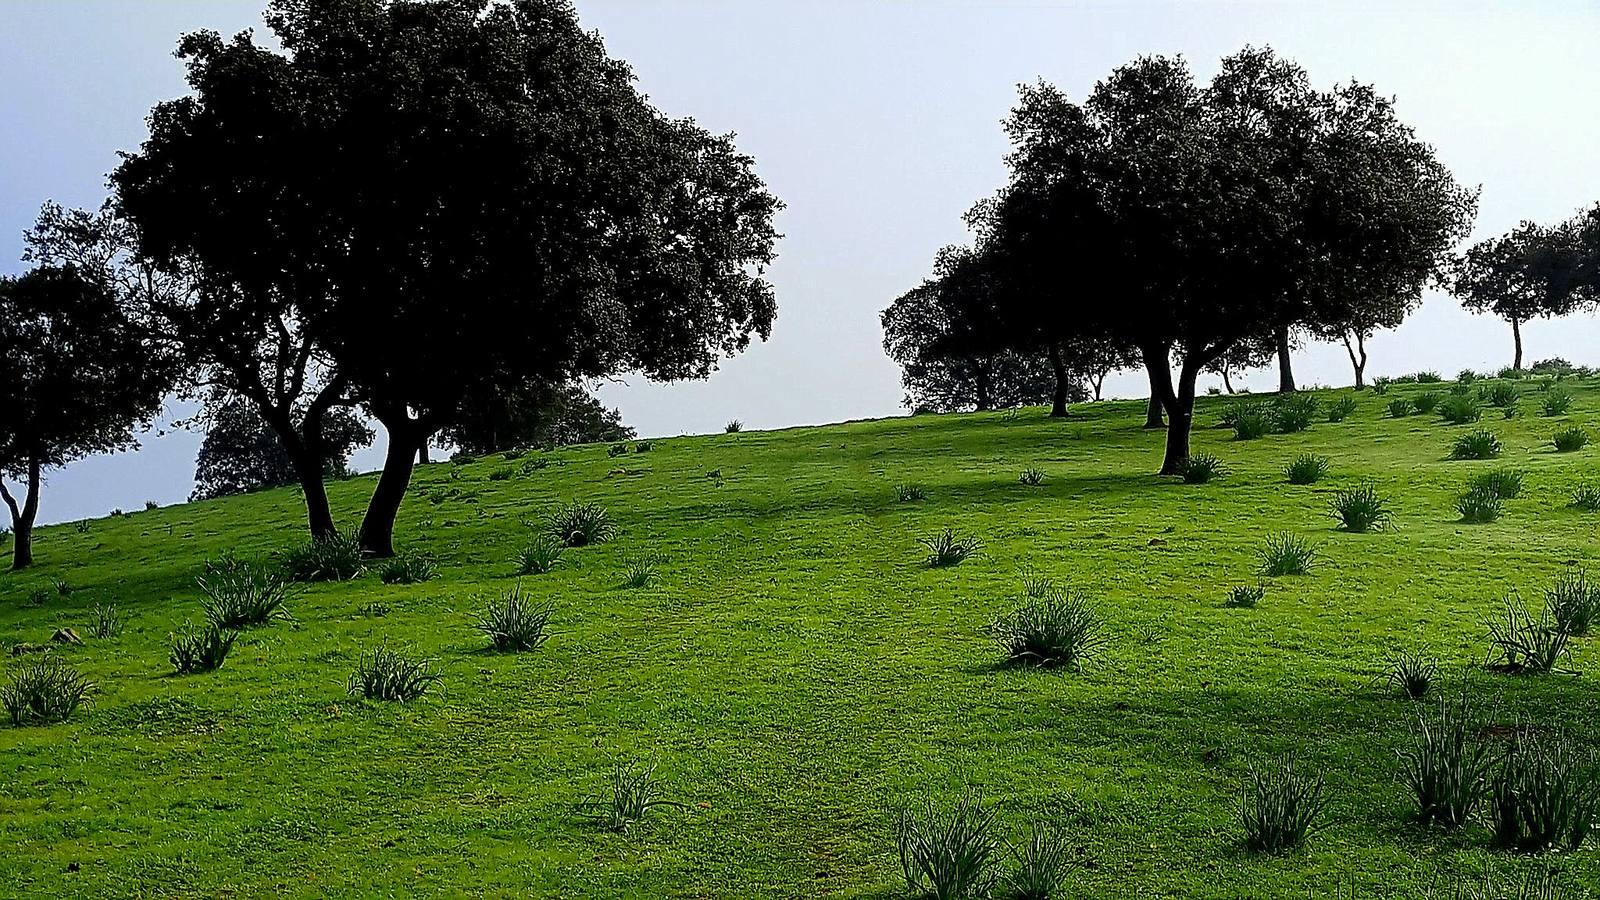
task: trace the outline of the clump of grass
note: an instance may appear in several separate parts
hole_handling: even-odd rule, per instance
[[[1402,652],[1394,657],[1386,671],[1386,677],[1389,683],[1411,699],[1420,699],[1428,693],[1438,672],[1438,666],[1435,660],[1415,652]]]
[[[363,617],[374,618],[382,618],[387,616],[391,609],[386,603],[380,602],[371,602],[362,606],[358,611]]]
[[[288,618],[284,605],[291,593],[288,575],[284,570],[256,561],[241,558],[226,552],[219,559],[206,562],[204,574],[196,580],[205,596],[202,605],[207,620],[219,629],[232,630],[270,623],[273,619]]]
[[[1470,524],[1486,524],[1497,520],[1501,514],[1503,505],[1500,497],[1493,489],[1481,486],[1473,486],[1457,498],[1456,507],[1462,522]]]
[[[1413,399],[1413,405],[1417,412],[1423,414],[1429,414],[1438,408],[1444,396],[1438,391],[1430,390],[1418,393]]]
[[[654,764],[636,765],[620,763],[614,768],[611,781],[603,794],[598,798],[587,801],[580,805],[580,811],[588,818],[607,830],[620,833],[640,822],[653,809],[660,807],[682,807],[681,803],[663,797],[661,783],[656,777]]]
[[[1585,429],[1578,426],[1557,431],[1553,437],[1554,446],[1557,452],[1573,452],[1581,449],[1588,444],[1589,437]]]
[[[1520,393],[1514,385],[1508,382],[1498,381],[1487,387],[1485,399],[1494,407],[1505,408],[1514,406],[1520,397]]]
[[[1315,395],[1307,393],[1280,394],[1272,405],[1272,423],[1276,431],[1286,434],[1299,432],[1308,429],[1314,419],[1319,402]]]
[[[1004,877],[1005,886],[1015,900],[1049,900],[1062,896],[1072,865],[1070,850],[1064,834],[1059,827],[1036,822],[1030,826],[1027,838],[1019,846],[1007,844],[1014,864]]]
[[[95,685],[57,656],[46,656],[41,659],[29,662],[11,674],[7,684],[0,686],[0,704],[6,711],[11,725],[17,727],[66,721],[81,705],[87,703]]]
[[[439,681],[441,676],[428,670],[428,661],[424,659],[412,659],[401,653],[389,649],[385,641],[370,652],[362,651],[356,670],[347,681],[347,693],[370,700],[409,702],[422,697],[431,686]]]
[[[1375,528],[1383,528],[1389,523],[1391,515],[1387,507],[1387,501],[1379,495],[1373,485],[1365,484],[1354,488],[1337,491],[1330,505],[1332,515],[1339,520],[1346,531],[1362,534]]]
[[[409,584],[425,582],[432,579],[435,574],[435,568],[431,558],[419,553],[401,553],[382,564],[378,571],[380,580],[385,584]]]
[[[513,477],[514,471],[509,468],[504,468],[491,471],[488,475],[488,480],[497,482],[508,480]]]
[[[952,528],[946,528],[933,538],[926,538],[919,540],[929,552],[925,559],[928,566],[937,568],[957,565],[974,555],[981,549],[981,543],[974,538],[956,535]]]
[[[954,900],[989,897],[998,879],[998,842],[994,827],[996,812],[974,793],[966,793],[952,807],[942,808],[930,798],[925,799],[920,815],[906,808],[897,811],[895,833],[898,852],[907,887],[914,896]]]
[[[653,446],[652,441],[646,440],[636,442],[633,446],[633,451],[635,454],[652,452]]]
[[[1020,483],[1027,486],[1037,486],[1043,483],[1045,476],[1041,469],[1030,467],[1023,470],[1019,478]]]
[[[1531,615],[1524,604],[1511,595],[1504,598],[1501,615],[1487,619],[1492,651],[1497,655],[1490,664],[1492,669],[1514,674],[1546,674],[1554,671],[1569,651],[1569,633],[1556,622],[1549,607],[1542,608],[1538,618]]]
[[[1503,419],[1510,420],[1516,418],[1519,413],[1519,407],[1514,404],[1501,408]]]
[[[1495,846],[1523,852],[1535,852],[1553,849],[1577,851],[1600,818],[1600,770],[1593,750],[1561,732],[1544,735],[1522,728],[1503,758],[1490,784],[1490,824]]]
[[[1563,415],[1569,411],[1572,401],[1572,395],[1562,388],[1556,387],[1545,392],[1542,397],[1541,404],[1543,414],[1547,417],[1555,417]]]
[[[173,636],[169,654],[169,660],[177,674],[183,675],[213,671],[221,667],[238,636],[237,632],[223,629],[213,623],[205,626],[188,626]]]
[[[634,589],[641,589],[648,586],[655,579],[656,573],[656,563],[654,557],[647,557],[631,561],[624,573],[623,586]]]
[[[1502,453],[1502,446],[1495,433],[1485,430],[1477,430],[1461,435],[1454,443],[1450,452],[1450,458],[1457,460],[1478,460],[1496,458]]]
[[[1249,440],[1262,437],[1269,431],[1272,424],[1271,417],[1265,404],[1257,400],[1237,400],[1232,402],[1224,412],[1223,424],[1233,429],[1236,440]]]
[[[546,527],[549,534],[568,547],[580,547],[604,542],[613,536],[616,529],[607,510],[598,504],[574,501],[560,506],[546,518]]]
[[[1327,474],[1330,468],[1330,463],[1327,457],[1311,454],[1302,454],[1294,459],[1284,470],[1285,479],[1291,484],[1304,485],[1315,483]]]
[[[1409,787],[1418,806],[1418,817],[1422,822],[1453,830],[1460,829],[1470,821],[1483,796],[1493,763],[1489,748],[1478,739],[1479,725],[1470,707],[1467,693],[1464,688],[1458,701],[1441,697],[1435,716],[1419,713],[1410,748],[1400,751],[1402,781]]]
[[[527,459],[521,466],[521,472],[525,475],[531,474],[532,472],[544,469],[549,466],[549,459],[542,456]]]
[[[1227,469],[1216,456],[1206,453],[1197,453],[1186,458],[1181,465],[1180,475],[1186,484],[1203,484],[1227,474]]]
[[[1581,482],[1574,488],[1570,504],[1574,508],[1589,512],[1600,512],[1600,487],[1586,482]]]
[[[51,591],[46,588],[40,587],[32,590],[29,595],[24,605],[28,607],[35,608],[45,606],[50,600],[53,595]]]
[[[904,483],[897,486],[896,491],[896,497],[899,502],[919,502],[927,498],[927,492],[921,485],[914,483]]]
[[[1229,589],[1224,602],[1225,606],[1233,608],[1255,608],[1264,597],[1265,589],[1263,585],[1238,585]]]
[[[729,434],[742,432],[744,426],[741,420],[737,419],[733,419],[725,424],[724,432]]]
[[[1023,605],[995,621],[988,629],[999,643],[1007,661],[1012,664],[1081,670],[1083,663],[1105,642],[1099,620],[1090,607],[1086,595],[1050,586],[1041,597],[1030,597]]]
[[[1311,569],[1317,550],[1302,538],[1288,532],[1283,532],[1268,537],[1260,553],[1262,561],[1261,570],[1264,575],[1271,577],[1307,575]]]
[[[1514,470],[1502,468],[1483,473],[1473,478],[1468,484],[1468,488],[1481,488],[1491,492],[1503,500],[1515,499],[1521,495],[1524,484],[1524,477],[1522,473]]]
[[[552,570],[559,561],[564,549],[564,545],[552,537],[541,535],[536,537],[521,550],[516,560],[516,575],[544,575]]]
[[[474,628],[488,639],[491,649],[500,652],[523,652],[536,650],[547,641],[552,608],[549,603],[537,604],[523,594],[519,585],[489,604],[474,622]]]
[[[364,561],[363,553],[356,536],[337,533],[282,552],[283,568],[292,580],[299,582],[343,581],[353,579],[361,573]]]
[[[514,461],[524,456],[527,451],[521,448],[512,448],[501,453],[502,458],[507,461]]]
[[[1600,583],[1590,581],[1582,568],[1572,568],[1561,573],[1545,594],[1545,603],[1555,627],[1573,636],[1585,636],[1600,618]]]
[[[1247,848],[1255,852],[1278,853],[1299,847],[1318,825],[1318,821],[1327,804],[1322,774],[1306,774],[1296,763],[1292,756],[1284,756],[1271,765],[1251,768],[1246,779],[1241,803],[1240,820],[1245,832]]]
[[[1457,376],[1456,380],[1459,384],[1466,385],[1474,383],[1478,378],[1478,374],[1473,370],[1469,368],[1460,371]]]
[[[612,444],[608,449],[608,457],[614,458],[627,455],[629,451],[627,444],[623,443]]]
[[[1415,381],[1420,384],[1434,384],[1441,383],[1443,380],[1439,373],[1431,370],[1424,370],[1417,373],[1413,376]]]
[[[124,626],[124,619],[118,608],[112,604],[96,604],[90,609],[91,621],[89,632],[97,639],[108,639],[120,635]]]
[[[1329,405],[1327,412],[1327,420],[1331,423],[1338,423],[1344,421],[1357,410],[1357,401],[1353,396],[1343,395]]]
[[[1439,411],[1442,418],[1449,423],[1458,425],[1476,422],[1481,419],[1482,411],[1477,400],[1467,395],[1452,395],[1439,404]]]
[[[1409,399],[1402,397],[1395,397],[1389,401],[1387,409],[1389,416],[1393,418],[1402,418],[1411,415],[1412,411],[1412,405]]]
[[[1375,395],[1380,396],[1386,395],[1392,380],[1381,376],[1374,379],[1371,385],[1371,389]]]

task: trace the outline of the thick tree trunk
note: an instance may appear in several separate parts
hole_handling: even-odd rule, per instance
[[[425,465],[430,463],[430,451],[428,439],[423,439],[418,449],[417,459],[418,465]]]
[[[304,496],[309,530],[314,541],[320,541],[337,535],[325,484],[325,460],[320,456],[306,451],[301,447],[289,453]]]
[[[1523,343],[1520,328],[1520,321],[1516,318],[1511,318],[1511,324],[1514,338],[1515,350],[1513,368],[1520,371],[1523,367]]]
[[[1166,372],[1164,363],[1158,366],[1151,364],[1147,357],[1146,364],[1150,387],[1150,395],[1147,407],[1147,415],[1144,429],[1157,429],[1167,427],[1162,415],[1163,411],[1163,402],[1159,382],[1158,369],[1165,373],[1164,377],[1170,381],[1170,372]]]
[[[26,491],[23,503],[19,506],[1,481],[0,494],[12,515],[13,551],[12,570],[20,570],[29,567],[34,561],[32,546],[33,529],[37,515],[41,482],[41,464],[36,460],[30,460],[26,478]]]
[[[1068,416],[1069,374],[1061,356],[1059,347],[1051,344],[1048,353],[1055,380],[1052,407],[1050,416],[1059,418]]]
[[[1146,363],[1168,416],[1167,437],[1163,462],[1159,475],[1181,475],[1189,456],[1189,445],[1192,428],[1195,385],[1202,361],[1186,358],[1180,370],[1179,384],[1174,389],[1170,370],[1164,365],[1152,365],[1152,359],[1166,360],[1171,354],[1164,351],[1157,357],[1146,351]]]
[[[1278,389],[1280,393],[1292,393],[1297,390],[1292,369],[1291,357],[1290,336],[1289,328],[1286,326],[1279,329],[1277,333],[1277,356],[1280,380]]]
[[[389,435],[383,469],[360,526],[359,544],[366,555],[377,558],[388,558],[394,556],[393,537],[395,521],[408,488],[418,450],[429,431],[403,411],[377,415]]]
[[[1354,371],[1355,389],[1360,390],[1365,389],[1364,371],[1368,361],[1368,357],[1364,347],[1364,336],[1359,332],[1354,332],[1354,341],[1352,345],[1351,333],[1347,332],[1343,334],[1343,340]]]

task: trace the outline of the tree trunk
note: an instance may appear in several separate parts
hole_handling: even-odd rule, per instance
[[[24,501],[20,507],[1,481],[0,494],[11,512],[13,539],[13,570],[21,570],[31,566],[34,560],[32,549],[33,529],[37,514],[41,481],[41,464],[36,460],[29,460]]]
[[[1053,344],[1049,348],[1048,355],[1053,370],[1055,381],[1051,417],[1061,418],[1068,416],[1067,401],[1069,389],[1069,374],[1062,359],[1059,347]]]
[[[1220,372],[1221,377],[1227,394],[1234,395],[1235,391],[1231,383],[1230,373],[1228,367],[1223,367]]]
[[[337,535],[325,484],[325,460],[319,455],[306,451],[302,446],[289,452],[303,493],[309,530],[314,541],[320,541]]]
[[[1159,475],[1180,475],[1189,457],[1189,443],[1192,430],[1195,385],[1202,361],[1186,358],[1180,370],[1180,380],[1175,391],[1170,370],[1164,365],[1152,365],[1153,354],[1145,351],[1146,364],[1169,419],[1164,459]],[[1170,352],[1162,352],[1159,359],[1164,361],[1170,356]]]
[[[1277,331],[1277,356],[1280,380],[1279,393],[1293,393],[1297,390],[1292,369],[1290,353],[1290,332],[1288,327],[1284,326]]]
[[[1150,387],[1150,395],[1147,407],[1147,417],[1143,428],[1150,429],[1157,429],[1167,427],[1162,417],[1163,404],[1158,377],[1158,368],[1165,371],[1165,364],[1158,366],[1152,365],[1147,357],[1146,364]],[[1166,372],[1165,376],[1170,382],[1170,372]]]
[[[1520,322],[1516,317],[1510,320],[1512,328],[1515,346],[1515,352],[1513,368],[1520,371],[1523,366],[1523,343],[1520,328]]]
[[[1358,330],[1354,335],[1354,344],[1352,344],[1350,332],[1346,332],[1342,335],[1344,343],[1354,371],[1355,389],[1360,390],[1365,389],[1364,370],[1368,361],[1368,357],[1364,347],[1364,337]]]
[[[360,526],[359,543],[365,554],[378,559],[394,556],[393,541],[394,524],[409,485],[418,449],[429,433],[403,410],[396,412],[391,410],[388,415],[377,415],[387,432],[388,440],[383,469]]]
[[[425,465],[431,463],[430,456],[429,439],[423,439],[418,448],[417,461],[419,465]]]
[[[1098,402],[1102,400],[1103,385],[1109,371],[1102,371],[1095,374],[1093,381],[1094,393],[1094,400]]]

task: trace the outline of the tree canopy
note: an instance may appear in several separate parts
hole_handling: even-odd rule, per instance
[[[300,477],[294,462],[277,433],[264,421],[256,405],[243,398],[217,392],[212,395],[201,418],[207,430],[197,455],[194,488],[191,499],[210,499],[296,483]],[[355,411],[345,406],[327,410],[318,426],[328,455],[323,462],[324,477],[344,477],[351,452],[372,442],[375,433]]]
[[[1452,288],[1465,309],[1478,313],[1490,313],[1510,323],[1514,345],[1513,368],[1523,368],[1522,324],[1532,319],[1559,317],[1600,301],[1600,282],[1595,274],[1600,268],[1600,236],[1600,205],[1553,227],[1526,220],[1506,233],[1474,244],[1457,260]]]
[[[465,405],[462,415],[440,432],[442,438],[466,453],[480,455],[506,449],[623,441],[636,437],[636,430],[623,424],[619,410],[607,408],[579,384],[567,384],[514,395],[472,399]]]
[[[388,431],[389,456],[359,532],[368,553],[392,554],[392,526],[418,449],[428,437],[461,418],[468,400],[634,370],[662,380],[704,377],[720,359],[769,334],[776,302],[762,271],[774,256],[773,215],[781,208],[728,137],[661,114],[635,89],[629,66],[608,56],[598,36],[584,31],[566,0],[392,0],[274,1],[265,16],[284,50],[258,46],[248,32],[227,40],[212,32],[193,32],[179,43],[192,93],[152,110],[149,139],[111,176],[120,209],[136,228],[140,252],[169,272],[184,272],[198,288],[188,316],[197,356],[228,373],[265,412],[296,408],[299,397],[261,395],[253,383],[297,385],[301,359],[318,374],[317,401],[361,403]],[[287,359],[286,380],[258,365]]]

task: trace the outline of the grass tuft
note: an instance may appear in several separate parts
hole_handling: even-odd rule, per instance
[[[1389,683],[1411,699],[1421,699],[1428,693],[1438,672],[1438,665],[1435,660],[1415,652],[1402,652],[1391,661],[1387,669],[1386,676]]]
[[[1023,470],[1019,478],[1020,483],[1027,486],[1037,486],[1043,483],[1045,476],[1041,469],[1030,467]]]
[[[1586,446],[1589,440],[1586,430],[1580,427],[1572,427],[1556,432],[1553,437],[1553,444],[1557,452],[1574,452]]]
[[[904,808],[898,811],[894,828],[898,853],[907,887],[913,896],[952,900],[989,897],[998,879],[998,858],[999,842],[995,834],[995,809],[985,805],[977,794],[968,792],[952,806],[943,809],[930,798],[925,800],[920,814]]]
[[[580,811],[591,821],[610,831],[620,833],[641,822],[650,811],[658,807],[682,807],[681,803],[664,798],[660,781],[656,778],[654,763],[648,766],[619,763],[614,769],[610,783],[600,797],[581,804]]]
[[[344,581],[356,578],[362,571],[364,559],[358,540],[354,535],[334,534],[282,552],[283,566],[290,579],[299,582]]]
[[[1224,606],[1232,608],[1255,608],[1264,597],[1265,593],[1265,587],[1261,585],[1238,585],[1229,589],[1224,602]]]
[[[1492,653],[1490,668],[1512,674],[1546,674],[1554,671],[1569,651],[1569,633],[1557,623],[1550,608],[1545,606],[1535,618],[1520,600],[1508,595],[1504,598],[1501,614],[1487,619]]]
[[[1496,847],[1523,852],[1555,850],[1577,851],[1600,820],[1600,770],[1592,747],[1561,732],[1542,734],[1529,727],[1520,730],[1492,778],[1489,793],[1491,830]]]
[[[379,579],[385,584],[412,584],[430,581],[436,573],[434,564],[430,557],[423,554],[406,552],[398,555],[384,562],[378,569]]]
[[[1227,474],[1227,469],[1215,455],[1204,453],[1197,453],[1186,458],[1183,462],[1179,473],[1185,483],[1192,484],[1204,484]]]
[[[1572,395],[1562,388],[1556,387],[1547,391],[1542,395],[1541,408],[1545,417],[1555,417],[1563,415],[1569,411],[1572,401]]]
[[[1590,581],[1582,568],[1571,568],[1561,573],[1545,594],[1545,605],[1555,626],[1571,636],[1586,636],[1600,619],[1600,583]]]
[[[1482,460],[1500,457],[1502,446],[1495,433],[1485,430],[1477,430],[1461,435],[1454,443],[1450,452],[1450,458],[1456,460]]]
[[[1409,399],[1402,397],[1395,397],[1389,401],[1387,408],[1388,415],[1392,418],[1402,418],[1411,415],[1413,410],[1412,404]]]
[[[1587,512],[1600,512],[1600,487],[1585,481],[1580,483],[1574,488],[1569,506]]]
[[[0,705],[4,708],[13,727],[48,724],[66,721],[79,707],[87,703],[95,685],[58,657],[52,655],[27,663],[11,674],[7,683],[0,687]]]
[[[205,626],[188,626],[174,635],[169,652],[169,660],[177,674],[186,675],[213,671],[221,667],[238,636],[236,631],[226,630],[213,623]]]
[[[1269,766],[1251,768],[1246,779],[1241,803],[1240,820],[1245,832],[1247,849],[1255,852],[1278,853],[1299,847],[1316,827],[1327,804],[1322,775],[1305,773],[1291,756],[1284,756]]]
[[[559,561],[564,551],[564,545],[558,540],[546,535],[541,535],[534,538],[516,557],[516,574],[520,576],[545,574],[551,571]]]
[[[1263,574],[1270,577],[1307,575],[1310,571],[1316,554],[1316,548],[1300,537],[1288,532],[1282,532],[1268,537],[1264,547],[1259,552],[1262,561],[1260,569]]]
[[[946,528],[933,538],[924,538],[919,541],[928,551],[925,561],[928,566],[936,568],[954,566],[973,556],[981,549],[982,545],[976,538],[957,536],[952,528]]]
[[[1385,499],[1379,496],[1374,486],[1369,483],[1354,488],[1338,491],[1330,502],[1330,512],[1341,524],[1344,530],[1355,533],[1362,533],[1386,527],[1392,517]]]
[[[89,629],[92,636],[98,639],[109,639],[120,635],[124,627],[124,619],[118,608],[112,604],[103,604],[97,603],[90,609],[91,621]]]
[[[232,630],[266,624],[276,619],[289,618],[284,606],[291,593],[288,573],[281,569],[256,561],[239,558],[227,552],[218,559],[206,562],[205,573],[196,580],[205,597],[201,604],[207,620],[219,629]]]
[[[537,604],[523,594],[519,584],[498,599],[490,602],[473,623],[474,628],[488,639],[491,649],[498,652],[523,652],[536,650],[548,640],[548,627],[553,612],[550,603]]]
[[[1352,396],[1347,394],[1341,396],[1329,405],[1326,416],[1329,423],[1339,423],[1345,420],[1357,410],[1357,400]]]
[[[1501,513],[1503,505],[1499,495],[1493,489],[1481,486],[1473,486],[1457,498],[1456,508],[1463,523],[1474,524],[1486,524],[1497,520]]]
[[[347,681],[347,693],[370,700],[409,702],[420,698],[440,679],[439,675],[428,671],[428,660],[415,660],[389,649],[386,641],[369,652],[362,652],[356,670]]]
[[[999,643],[1008,663],[1046,668],[1064,668],[1079,671],[1087,659],[1105,643],[1100,622],[1088,604],[1086,596],[1078,592],[1053,587],[1046,590],[1042,597],[1029,597],[1025,603],[989,626],[989,630]]]
[[[1456,831],[1469,823],[1482,798],[1494,762],[1490,750],[1478,737],[1481,727],[1471,708],[1464,686],[1458,701],[1441,697],[1435,716],[1419,712],[1410,747],[1400,751],[1401,779],[1411,791],[1416,802],[1420,821]]]
[[[615,535],[616,528],[607,510],[598,504],[574,501],[557,507],[546,519],[546,529],[548,534],[567,547],[581,547],[605,542]]]
[[[1060,826],[1035,822],[1030,827],[1027,837],[1020,846],[1007,844],[1013,864],[1003,879],[1010,897],[1016,900],[1051,900],[1062,896],[1072,867],[1071,849]]]
[[[1328,474],[1330,467],[1330,462],[1327,457],[1311,454],[1302,454],[1294,459],[1284,470],[1285,479],[1291,484],[1304,485],[1315,483]]]
[[[897,486],[896,491],[896,497],[899,502],[919,502],[927,499],[927,492],[921,485],[914,483],[904,483]]]
[[[1473,478],[1468,484],[1469,489],[1481,489],[1492,493],[1502,500],[1510,500],[1518,498],[1522,493],[1524,485],[1524,475],[1516,470],[1502,468],[1483,473]]]

